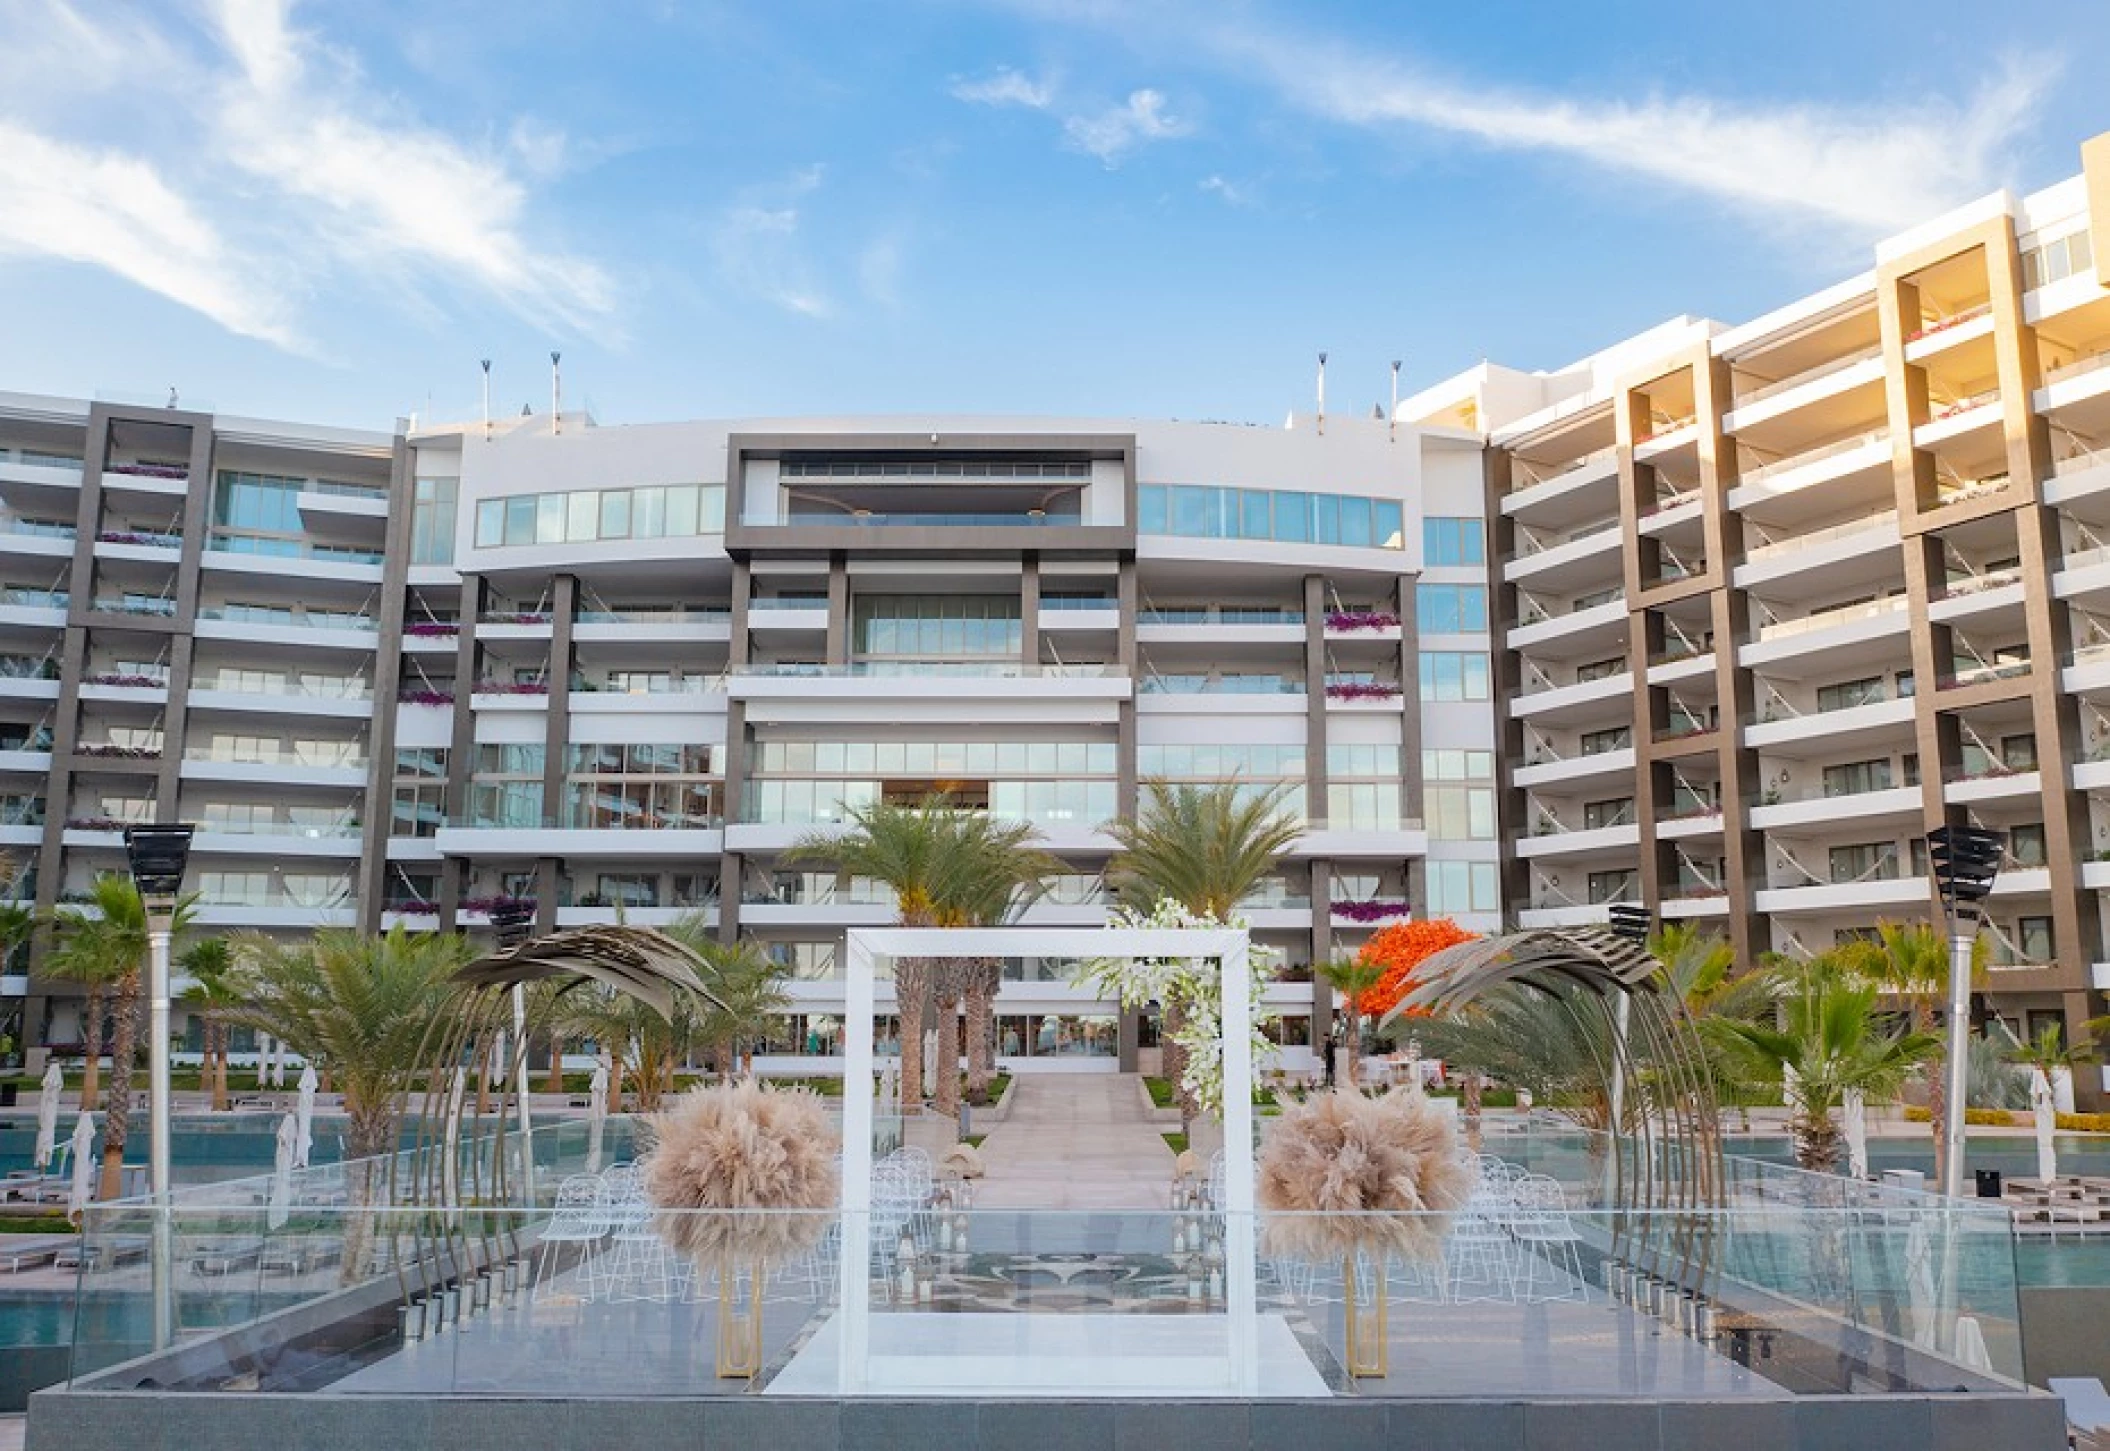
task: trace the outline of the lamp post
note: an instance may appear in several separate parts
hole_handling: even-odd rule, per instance
[[[1614,1004],[1614,1023],[1615,1035],[1613,1077],[1610,1087],[1611,1130],[1616,1140],[1623,1118],[1630,1005],[1629,995],[1621,991]],[[1653,918],[1644,906],[1627,903],[1614,903],[1609,910],[1609,930],[1613,935],[1632,943],[1645,946],[1653,928]]]
[[[149,944],[150,1072],[150,1188],[154,1209],[152,1243],[153,1336],[156,1350],[165,1349],[173,1339],[171,1188],[170,951],[176,902],[180,895],[194,828],[187,824],[128,825],[125,840],[131,873],[143,905]]]
[[[529,1102],[530,1080],[526,1050],[526,1009],[524,987],[516,982],[511,991],[515,1061],[515,1088],[520,1107],[520,1127],[522,1147],[522,1187],[527,1204],[533,1204],[533,1172],[534,1166],[532,1126]],[[522,945],[532,937],[531,925],[536,909],[532,904],[514,898],[495,904],[489,915],[497,942],[502,951],[509,951]],[[560,1050],[553,1042],[553,1053]]]
[[[1961,1197],[1966,1142],[1968,1021],[1971,968],[1982,900],[1988,894],[1998,870],[2005,843],[2002,834],[1981,828],[1943,825],[1928,833],[1930,862],[1942,902],[1949,933],[1951,953],[1945,1067],[1947,1109],[1944,1131],[1943,1194]]]

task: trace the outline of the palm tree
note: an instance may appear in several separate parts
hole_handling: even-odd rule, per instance
[[[634,1082],[638,1112],[655,1112],[674,1084],[676,1069],[696,1035],[699,1011],[690,993],[675,992],[671,1022],[639,999],[611,988],[595,986],[572,991],[563,998],[567,1028],[608,1052],[611,1061],[610,1112],[620,1112],[624,1079]]]
[[[232,978],[234,964],[231,947],[225,937],[208,937],[193,944],[183,953],[179,967],[193,982],[179,997],[200,1020],[203,1043],[200,1074],[202,1086],[209,1091],[212,1111],[225,1111],[228,1106],[228,1015],[244,1001],[241,991]]]
[[[1345,1082],[1350,1088],[1356,1085],[1362,1038],[1362,1012],[1359,999],[1383,979],[1388,969],[1384,963],[1365,961],[1358,957],[1337,959],[1317,966],[1318,974],[1344,997],[1343,1013],[1347,1020],[1347,1035],[1350,1048],[1347,1057]]]
[[[1236,780],[1202,784],[1149,779],[1143,783],[1143,800],[1135,818],[1115,820],[1105,828],[1122,847],[1108,871],[1118,896],[1131,907],[1147,912],[1162,900],[1172,900],[1191,912],[1227,922],[1249,895],[1275,870],[1282,854],[1303,830],[1299,821],[1281,808],[1291,789],[1287,782],[1260,790]],[[1179,1090],[1183,1122],[1193,1120],[1199,1108],[1185,1088],[1184,1054],[1172,1038],[1180,1026],[1178,1008],[1169,1004],[1164,1008],[1162,1072]]]
[[[382,935],[345,929],[320,929],[306,942],[279,942],[252,931],[236,935],[232,946],[246,1000],[229,1017],[272,1036],[331,1076],[332,1086],[343,1095],[348,1157],[371,1159],[394,1149],[399,1104],[427,1063],[431,1028],[455,994],[453,974],[475,955],[467,939],[452,933],[409,932],[399,926]]]
[[[2072,1071],[2094,1061],[2097,1056],[2094,1046],[2086,1042],[2070,1045],[2064,1043],[2062,1026],[2057,1023],[2046,1024],[2035,1039],[2017,1041],[2005,1055],[2006,1061],[2030,1070],[2034,1075],[2040,1075],[2048,1085],[2055,1085],[2059,1073]]]
[[[789,965],[768,956],[751,940],[728,945],[717,938],[715,928],[699,913],[689,914],[666,927],[665,933],[693,949],[705,964],[701,978],[712,999],[698,1006],[695,1035],[712,1048],[723,1076],[729,1080],[743,1071],[743,1049],[747,1049],[747,1065],[751,1067],[751,1041],[766,1034],[770,1024],[793,1005],[783,985],[792,972]]]
[[[1916,1067],[1937,1057],[1941,1046],[1936,1035],[1903,1027],[1886,1027],[1875,1017],[1880,989],[1857,979],[1836,960],[1821,956],[1793,971],[1782,985],[1777,1025],[1719,1017],[1708,1019],[1705,1026],[1764,1079],[1783,1084],[1791,1109],[1790,1127],[1799,1166],[1822,1174],[1836,1171],[1843,1136],[1832,1115],[1852,1090],[1877,1099],[1893,1093]]]
[[[129,1125],[131,1078],[137,1038],[141,981],[150,948],[146,909],[135,883],[127,876],[105,873],[94,879],[86,905],[61,907],[56,915],[57,939],[49,958],[56,975],[91,983],[91,1012],[99,1012],[101,1002],[94,998],[93,984],[100,983],[114,998],[115,1029],[111,1049],[111,1071],[104,1103],[106,1123],[99,1198],[115,1198],[121,1191],[121,1167]],[[171,929],[180,932],[192,915],[191,898],[177,902]],[[90,1040],[91,1065],[97,1044]]]
[[[1888,991],[1906,1002],[1914,1032],[1933,1033],[1935,1010],[1947,1001],[1951,972],[1951,946],[1945,935],[1930,924],[1879,922],[1880,954],[1869,953],[1855,959]],[[1928,1105],[1934,1148],[1937,1182],[1941,1181],[1946,1153],[1947,1084],[1945,1044],[1926,1077]],[[1972,975],[1974,984],[1985,970],[1990,948],[1982,933],[1973,942]]]
[[[1531,1092],[1535,1098],[1593,1134],[1592,1143],[1603,1143],[1613,1124],[1606,1066],[1613,1050],[1606,1015],[1588,1006],[1579,1011],[1567,1001],[1533,991],[1516,991],[1488,995],[1456,1016],[1395,1022],[1392,1032],[1411,1031],[1429,1055],[1472,1077],[1483,1075]]]
[[[839,834],[814,834],[803,838],[781,857],[785,863],[830,865],[845,874],[885,883],[895,894],[898,925],[905,927],[957,926],[959,905],[987,865],[974,845],[975,837],[962,825],[965,814],[944,795],[930,795],[913,807],[876,801],[847,809],[852,828]],[[923,1073],[921,1015],[924,1004],[939,992],[941,1028],[937,1100],[941,1111],[948,1101],[957,1107],[957,1028],[949,1035],[942,1029],[944,985],[937,980],[937,964],[928,959],[898,958],[893,966],[900,1025],[903,1095],[920,1096]],[[949,1064],[941,1051],[949,1038],[955,1049]]]
[[[998,821],[983,813],[960,813],[955,821],[962,835],[961,849],[974,857],[978,868],[960,880],[945,908],[946,926],[990,926],[1002,924],[1044,894],[1048,879],[1063,870],[1060,861],[1033,846],[1038,834],[1030,824]],[[967,1097],[975,1105],[987,1104],[995,1066],[995,1003],[1001,988],[1002,962],[993,958],[963,959],[959,980],[967,1031]]]

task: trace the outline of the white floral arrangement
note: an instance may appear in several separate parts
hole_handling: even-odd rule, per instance
[[[1124,1009],[1142,1010],[1154,1002],[1169,1011],[1177,1008],[1178,1026],[1168,1037],[1186,1052],[1181,1086],[1204,1114],[1221,1116],[1224,1106],[1222,995],[1217,975],[1207,965],[1183,958],[1096,959],[1082,964],[1076,981],[1117,999]],[[1247,920],[1236,916],[1226,919],[1190,911],[1174,900],[1160,899],[1148,912],[1117,906],[1108,913],[1108,926],[1113,929],[1180,930],[1248,930]],[[1262,991],[1272,975],[1276,950],[1254,944],[1249,949],[1245,982],[1255,1071],[1275,1051],[1264,1032],[1269,1017],[1262,1012]]]

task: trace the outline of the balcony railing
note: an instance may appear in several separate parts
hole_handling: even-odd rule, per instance
[[[2031,669],[2031,661],[2012,661],[1959,668],[1953,674],[1939,678],[1938,689],[1960,688],[2027,675]]]
[[[1746,561],[1779,557],[1835,540],[1869,532],[1897,522],[1897,510],[1891,509],[1748,548],[1745,553]]]
[[[1738,481],[1742,484],[1753,484],[1888,440],[1888,430],[1878,429],[1866,434],[1838,441],[1790,455],[1742,472]]]
[[[2083,357],[2072,363],[2047,371],[2043,376],[2043,383],[2047,385],[2088,374],[2110,366],[2110,349]]]
[[[0,520],[0,533],[24,537],[52,538],[71,541],[76,537],[77,529],[73,524],[49,521],[14,518]]]
[[[1139,613],[1139,623],[1155,625],[1300,625],[1305,624],[1305,613],[1300,609],[1269,607],[1244,607],[1211,605],[1195,607],[1147,607]],[[1105,608],[1118,607],[1109,601]]]
[[[808,512],[793,512],[784,519],[764,522],[776,527],[831,526],[873,527],[1047,527],[1080,526],[1086,521],[1077,513],[1049,514],[1036,511],[1021,511],[1013,513],[977,513],[945,512],[939,513],[858,511],[854,512]]]
[[[727,606],[701,607],[635,607],[581,610],[576,618],[579,624],[635,623],[659,624],[674,623],[723,623],[729,621],[731,612]]]
[[[1881,356],[1883,346],[1878,342],[1801,372],[1745,392],[1737,396],[1734,407],[1741,409],[1763,400],[1777,396]]]
[[[1122,676],[1126,670],[1118,664],[1088,663],[1030,665],[1016,661],[859,661],[841,666],[802,662],[752,663],[730,667],[734,677],[785,678],[849,678],[954,676],[999,679],[1051,678],[1107,678]]]
[[[1542,476],[1533,474],[1533,465],[1519,461],[1514,465],[1509,493],[1519,493],[1541,487],[1560,483],[1579,477],[1616,459],[1617,451],[1615,446],[1593,451]]]
[[[1900,595],[1814,613],[1806,617],[1760,626],[1758,640],[1767,641],[1820,631],[1863,619],[1878,618],[1905,613],[1910,605],[1907,597]]]

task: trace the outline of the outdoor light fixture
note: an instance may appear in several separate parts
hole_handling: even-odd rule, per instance
[[[153,1337],[156,1350],[164,1349],[173,1341],[173,1246],[170,1219],[171,1158],[170,1007],[170,949],[176,903],[181,891],[195,827],[188,824],[143,824],[126,826],[124,837],[131,873],[145,911],[149,951],[148,990],[150,1014],[149,1048],[150,1188],[154,1209],[152,1244]]]
[[[1646,908],[1637,904],[1617,903],[1609,908],[1609,930],[1616,936],[1635,943],[1646,943],[1653,927],[1653,918]]]
[[[528,940],[531,934],[530,928],[537,910],[533,903],[516,899],[509,899],[493,905],[488,914],[498,944],[502,950],[509,950]]]
[[[1966,1142],[1969,992],[1974,944],[1981,915],[1979,905],[1990,892],[2005,849],[2003,834],[1982,828],[1944,825],[1927,833],[1929,858],[1949,928],[1951,953],[1945,1066],[1947,1114],[1944,1126],[1943,1194],[1953,1197],[1961,1196]]]

